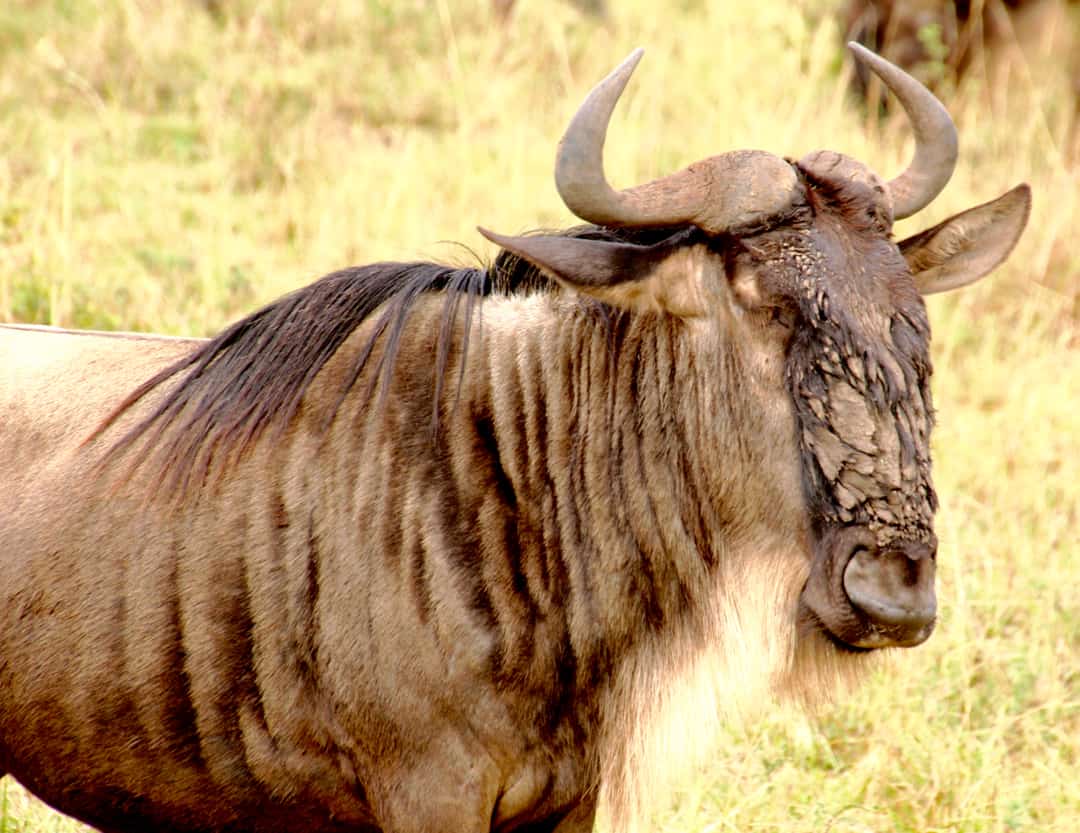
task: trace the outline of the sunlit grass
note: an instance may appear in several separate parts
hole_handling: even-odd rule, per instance
[[[202,334],[333,268],[376,260],[430,257],[460,261],[491,254],[477,223],[510,233],[573,222],[555,194],[551,173],[556,141],[584,92],[636,45],[647,54],[614,118],[606,155],[610,178],[619,186],[637,182],[725,149],[752,146],[795,157],[825,146],[860,157],[891,177],[911,153],[904,120],[871,121],[844,93],[847,68],[830,2],[813,3],[806,18],[786,3],[680,2],[661,9],[644,0],[610,4],[609,20],[592,19],[568,4],[519,0],[507,25],[497,25],[488,0],[405,2],[105,0],[8,0],[0,10],[0,320]],[[1052,62],[1035,62],[1006,89],[973,78],[949,104],[961,130],[962,162],[950,187],[922,216],[901,223],[900,237],[1029,180],[1036,198],[1031,225],[1009,263],[982,286],[929,301],[935,329],[936,481],[940,497],[940,625],[928,645],[901,655],[852,697],[814,720],[784,712],[733,736],[657,825],[671,831],[1040,831],[1080,831],[1080,343],[1080,169],[1070,165],[1068,81]],[[0,832],[77,830],[4,780]]]

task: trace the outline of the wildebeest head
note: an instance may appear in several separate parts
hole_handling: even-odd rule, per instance
[[[772,408],[791,417],[791,466],[800,468],[809,574],[800,599],[802,624],[821,629],[839,645],[852,648],[918,645],[930,635],[936,618],[934,513],[937,503],[931,479],[930,442],[933,414],[930,392],[929,325],[922,295],[963,286],[985,276],[1009,254],[1026,223],[1031,195],[1024,185],[897,244],[890,238],[893,221],[916,213],[937,196],[951,176],[957,156],[956,130],[944,107],[918,81],[872,53],[852,43],[856,58],[880,76],[906,109],[918,143],[909,169],[887,183],[858,161],[833,151],[819,151],[792,162],[761,151],[732,151],[695,164],[671,176],[618,192],[603,175],[602,150],[610,114],[642,53],[634,53],[592,92],[572,121],[559,149],[555,181],[565,202],[581,219],[613,229],[623,240],[599,240],[560,236],[506,237],[484,231],[485,235],[572,289],[618,307],[666,314],[723,327],[760,357],[757,366],[781,379]],[[671,229],[658,243],[638,244],[635,229]]]

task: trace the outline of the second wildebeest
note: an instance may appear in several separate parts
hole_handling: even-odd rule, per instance
[[[898,244],[889,237],[894,219],[917,213],[943,189],[956,163],[956,130],[935,97],[897,68],[856,46],[856,56],[882,77],[909,114],[918,144],[910,167],[888,183],[855,160],[828,150],[792,162],[760,151],[731,151],[626,192],[609,187],[601,163],[608,118],[640,55],[633,55],[591,93],[566,130],[555,175],[564,202],[590,226],[559,234],[510,237],[484,232],[503,248],[488,270],[387,263],[335,272],[238,322],[208,341],[0,326],[0,767],[57,808],[108,831],[587,831],[602,801],[621,830],[643,817],[666,774],[704,748],[712,726],[740,703],[769,696],[812,702],[858,671],[875,648],[920,644],[935,625],[929,326],[921,295],[972,283],[1007,257],[1028,219],[1026,185]]]
[[[1063,71],[1074,99],[1068,104],[1074,121],[1080,104],[1080,64],[1077,59],[1077,47],[1080,43],[1080,11],[1075,0],[894,0],[848,0],[841,15],[844,37],[858,41],[933,87],[941,82],[956,83],[968,74],[980,75],[989,89],[1007,88],[1010,78],[1027,79],[1038,87],[1040,65]],[[872,75],[860,66],[853,80],[861,95],[870,94]],[[884,91],[874,90],[873,98],[881,97],[884,103]]]

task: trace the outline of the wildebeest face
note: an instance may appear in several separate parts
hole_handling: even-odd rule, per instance
[[[857,183],[816,179],[807,174],[805,210],[785,228],[736,243],[740,251],[734,259],[735,287],[750,283],[792,327],[784,358],[786,391],[791,399],[813,545],[811,575],[803,595],[804,615],[845,644],[860,647],[918,644],[930,634],[935,616],[933,514],[937,504],[931,480],[929,443],[933,417],[930,393],[929,327],[925,307],[899,248],[889,238],[889,221],[873,190]]]
[[[1017,189],[897,245],[890,240],[891,222],[872,173],[862,181],[828,179],[808,171],[808,196],[816,216],[806,235],[787,234],[772,274],[782,273],[801,316],[787,356],[787,381],[795,409],[808,507],[815,535],[811,575],[803,594],[804,614],[846,645],[868,648],[919,644],[932,632],[936,610],[934,579],[937,541],[932,528],[937,502],[931,479],[930,446],[933,412],[930,390],[929,323],[921,294],[958,286],[982,276],[1010,250],[1026,219],[1029,204],[1026,189]],[[981,253],[979,266],[958,277],[974,250]],[[820,167],[821,157],[816,155],[807,161]],[[951,273],[943,282],[940,269]]]

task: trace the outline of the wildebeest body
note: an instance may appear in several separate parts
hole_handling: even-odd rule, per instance
[[[0,328],[2,487],[0,491],[0,765],[49,802],[106,830],[589,830],[601,795],[620,825],[638,818],[668,769],[700,752],[724,711],[767,694],[812,700],[865,663],[862,648],[916,644],[933,628],[928,327],[920,294],[978,279],[1009,252],[1027,216],[1027,190],[1017,189],[898,246],[888,238],[893,216],[918,210],[943,183],[927,162],[887,184],[839,154],[813,154],[797,164],[746,152],[709,160],[710,169],[760,177],[752,201],[738,187],[712,187],[710,209],[685,220],[686,195],[675,192],[668,218],[542,237],[498,238],[505,250],[486,271],[387,263],[334,274],[252,315],[209,342]],[[631,211],[653,218],[666,193],[580,191],[559,162],[584,220]]]

